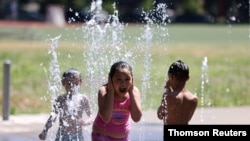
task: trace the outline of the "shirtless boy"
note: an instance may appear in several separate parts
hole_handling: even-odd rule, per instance
[[[164,125],[188,125],[188,124],[192,117],[196,109],[198,102],[198,97],[190,92],[186,86],[186,83],[189,79],[189,68],[187,64],[180,60],[176,60],[178,61],[172,63],[169,68],[168,73],[168,79],[165,86],[166,91],[164,92],[161,103],[157,111],[157,115],[160,120],[163,120]]]

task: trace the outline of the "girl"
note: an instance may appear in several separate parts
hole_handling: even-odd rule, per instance
[[[129,141],[128,137],[130,129],[129,117],[131,117],[134,122],[139,122],[141,118],[142,114],[141,105],[141,100],[140,93],[137,87],[134,86],[134,82],[133,78],[132,69],[128,63],[121,61],[114,63],[111,67],[108,79],[108,83],[100,87],[98,94],[98,113],[94,122],[92,132],[92,141]]]

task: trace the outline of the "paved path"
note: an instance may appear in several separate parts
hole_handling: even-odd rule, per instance
[[[0,141],[38,141],[37,137],[39,133],[42,129],[48,117],[48,114],[40,114],[36,115],[26,115],[10,116],[9,120],[5,121],[1,120],[0,123]],[[250,125],[250,106],[245,106],[243,107],[219,108],[201,108],[197,109],[190,123],[191,124],[203,124],[207,125],[212,124],[222,124],[226,125],[241,124],[246,124]],[[132,131],[130,134],[132,141],[162,141],[163,131],[162,125],[162,121],[158,120],[156,116],[156,111],[150,110],[143,113],[143,119],[138,123],[132,123]],[[90,141],[91,126],[87,126],[84,130],[85,141]],[[53,134],[56,130],[56,128],[52,128],[49,137],[53,138]]]

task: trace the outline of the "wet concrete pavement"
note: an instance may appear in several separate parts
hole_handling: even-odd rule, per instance
[[[13,116],[11,115],[8,121],[0,120],[0,141],[39,141],[38,136],[44,125],[48,117],[48,114],[40,114],[36,115],[23,115]],[[190,125],[201,125],[199,124],[207,125],[215,124],[226,125],[250,125],[250,106],[246,106],[242,107],[218,108],[198,108],[195,113],[191,121],[190,120]],[[143,118],[139,123],[135,123],[131,122],[132,124],[132,129],[130,135],[131,141],[163,141],[163,126],[162,121],[158,120],[156,116],[156,111],[150,110],[143,113]],[[85,141],[90,141],[91,126],[88,126],[83,129]],[[53,135],[56,131],[56,124],[50,131],[47,141],[53,141]]]

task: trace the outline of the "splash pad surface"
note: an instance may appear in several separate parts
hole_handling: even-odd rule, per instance
[[[28,115],[10,116],[10,121],[6,121],[0,120],[0,141],[38,141],[38,135],[43,127],[44,122],[43,120],[47,119],[48,115],[46,114],[41,114],[37,115]],[[201,124],[206,125],[250,125],[250,106],[244,106],[242,107],[218,108],[205,108],[203,112],[207,115],[202,121],[200,120],[201,108],[198,108],[189,124],[192,125],[197,125]],[[163,131],[163,125],[161,121],[156,117],[156,111],[153,110],[143,111],[143,116],[142,120],[138,123],[132,123],[132,128],[130,136],[131,136],[131,141],[135,141],[139,139],[143,141],[162,141]],[[90,134],[85,132],[85,136],[86,140]]]

